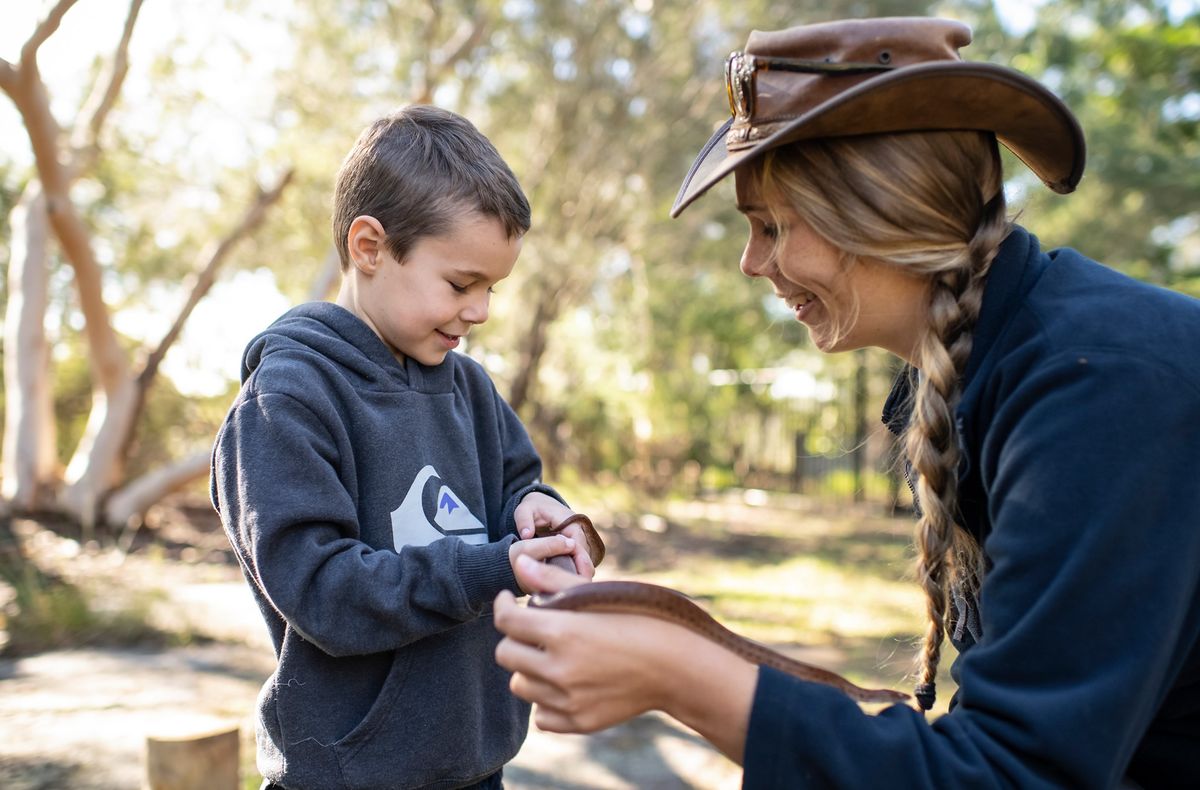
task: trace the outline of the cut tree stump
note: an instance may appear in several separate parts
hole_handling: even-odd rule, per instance
[[[239,727],[232,727],[175,737],[148,736],[146,740],[146,789],[151,790],[237,790],[239,786],[239,756],[240,738]]]

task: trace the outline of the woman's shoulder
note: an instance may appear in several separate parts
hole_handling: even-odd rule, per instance
[[[1048,252],[1050,263],[1037,283],[1026,295],[1022,309],[1027,314],[1045,357],[1092,353],[1111,357],[1124,365],[1145,365],[1170,369],[1200,388],[1200,301],[1179,292],[1138,280],[1068,247]]]

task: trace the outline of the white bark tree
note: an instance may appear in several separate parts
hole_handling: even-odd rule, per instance
[[[26,41],[15,63],[0,59],[0,88],[13,101],[25,125],[38,174],[12,215],[14,252],[9,271],[9,301],[6,312],[5,355],[6,417],[3,468],[3,496],[14,509],[53,508],[73,517],[89,530],[98,522],[124,524],[173,489],[204,473],[206,467],[195,462],[208,448],[201,448],[173,468],[153,470],[141,480],[127,480],[124,467],[134,430],[160,366],[196,305],[208,292],[234,247],[261,225],[269,208],[277,202],[292,177],[290,169],[267,189],[261,189],[236,226],[201,254],[184,305],[167,333],[140,364],[121,347],[102,290],[102,270],[94,251],[92,234],[69,193],[71,183],[94,164],[100,154],[100,133],[117,98],[128,69],[128,46],[143,0],[131,0],[120,43],[68,136],[51,111],[49,91],[39,71],[38,52],[78,0],[58,0]],[[71,270],[79,308],[83,316],[92,386],[92,404],[84,433],[64,471],[55,463],[50,387],[50,362],[44,329],[50,230]]]

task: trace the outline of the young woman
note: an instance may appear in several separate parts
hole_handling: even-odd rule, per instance
[[[517,694],[538,704],[537,725],[553,731],[591,732],[651,709],[663,710],[698,731],[745,768],[745,787],[877,787],[1200,786],[1200,301],[1134,281],[1069,249],[1049,250],[1007,217],[997,139],[1057,192],[1073,191],[1083,172],[1084,140],[1070,111],[1036,81],[1000,66],[959,60],[970,30],[946,19],[880,19],[827,23],[753,35],[725,67],[732,117],[702,151],[682,187],[673,215],[731,172],[750,231],[740,268],[769,282],[824,352],[878,345],[910,363],[888,401],[884,422],[902,437],[919,506],[917,576],[928,604],[916,697],[922,709],[931,707],[941,647],[948,636],[959,650],[950,712],[931,722],[904,704],[868,716],[843,693],[752,664],[684,629],[641,616],[560,612],[518,607],[506,593],[496,599],[496,624],[507,636],[496,653]],[[557,591],[576,582],[552,568],[524,562],[516,569],[526,587]]]

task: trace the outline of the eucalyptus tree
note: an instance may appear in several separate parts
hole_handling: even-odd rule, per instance
[[[18,509],[55,509],[89,528],[98,522],[125,523],[177,485],[206,471],[208,450],[203,440],[191,456],[131,478],[126,464],[148,393],[158,377],[164,357],[235,247],[258,227],[291,178],[286,170],[268,188],[260,189],[238,217],[197,255],[180,307],[161,339],[147,348],[135,348],[114,329],[112,298],[106,289],[118,268],[136,277],[141,262],[124,258],[137,248],[96,237],[94,203],[71,188],[85,175],[91,179],[91,192],[107,193],[105,140],[114,136],[109,126],[129,68],[128,49],[143,3],[131,0],[114,53],[97,76],[94,89],[75,117],[65,124],[56,117],[39,58],[45,43],[54,36],[76,0],[57,0],[32,29],[15,62],[0,59],[0,87],[12,102],[25,128],[35,170],[11,214],[5,346],[5,428],[3,485],[6,504]],[[86,424],[64,468],[55,456],[54,424],[49,381],[54,362],[45,333],[53,247],[68,266],[85,342],[91,393]]]
[[[1028,28],[1011,35],[990,9],[968,9],[981,33],[972,47],[998,61],[1038,75],[1068,102],[1079,118],[1088,144],[1088,166],[1077,193],[1065,198],[1048,194],[1018,168],[1009,168],[1014,176],[1009,185],[1025,222],[1049,244],[1074,246],[1099,260],[1146,280],[1200,296],[1200,156],[1200,7],[1196,3],[1143,0],[1115,3],[1092,0],[1065,0],[1038,5]]]

